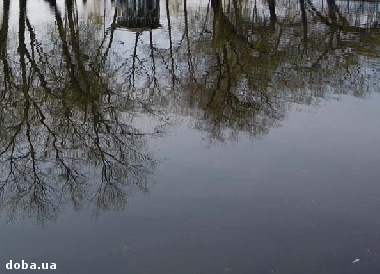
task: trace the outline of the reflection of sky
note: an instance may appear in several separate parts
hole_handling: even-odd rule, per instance
[[[1,230],[7,237],[0,237],[0,265],[5,265],[6,260],[56,262],[59,270],[65,273],[169,273],[222,273],[227,266],[239,273],[251,273],[251,269],[258,269],[257,273],[269,273],[273,270],[285,273],[350,273],[354,258],[361,258],[361,269],[366,273],[376,273],[377,259],[380,253],[375,241],[380,237],[378,226],[379,197],[380,129],[378,122],[380,96],[374,93],[369,100],[361,100],[348,96],[342,96],[339,101],[332,101],[318,109],[304,107],[301,112],[292,110],[282,127],[272,130],[264,140],[254,142],[243,136],[235,143],[207,147],[207,141],[202,141],[202,134],[184,125],[178,127],[166,138],[150,140],[150,145],[167,159],[161,163],[155,177],[155,185],[150,195],[132,199],[127,211],[108,213],[90,222],[90,216],[72,213],[68,208],[58,222],[40,230],[31,224],[1,226]]]
[[[39,26],[43,25],[47,23],[51,23],[54,19],[54,14],[51,13],[49,6],[47,2],[42,0],[35,0],[33,1],[27,1],[27,7],[28,17],[31,22],[33,25],[38,24]],[[11,9],[12,13],[16,16],[10,16],[16,21],[13,23],[18,24],[17,19],[17,15],[19,11],[19,1],[11,1]],[[59,1],[56,2],[59,3]]]
[[[126,212],[111,212],[91,221],[90,212],[76,213],[67,207],[58,221],[43,229],[36,228],[26,220],[21,224],[1,226],[1,231],[5,237],[0,237],[0,266],[4,266],[7,260],[35,262],[56,262],[61,273],[223,273],[227,268],[239,273],[269,273],[273,270],[284,273],[352,273],[352,259],[361,258],[363,273],[377,273],[380,253],[376,240],[380,239],[379,218],[379,171],[380,157],[379,94],[373,92],[364,100],[342,95],[318,108],[298,105],[288,115],[282,126],[274,129],[262,140],[252,140],[243,134],[234,142],[210,146],[203,133],[192,128],[196,118],[181,118],[183,123],[172,128],[164,138],[149,139],[150,147],[162,161],[154,177],[155,184],[149,196],[132,198]],[[113,50],[129,53],[136,34],[124,31],[116,31]],[[162,2],[161,11],[162,29],[154,31],[154,44],[163,49],[169,49],[165,6]],[[28,1],[31,22],[39,22],[41,11],[48,13],[46,3]],[[143,123],[128,116],[128,112],[120,112],[120,119],[147,129],[158,121],[142,116]],[[357,76],[367,74],[376,77],[377,59],[370,62],[363,58],[362,63],[372,65],[370,69],[359,67]],[[175,41],[179,40],[181,21],[175,23]],[[91,4],[99,1],[88,1],[87,11],[103,9]],[[40,26],[53,21],[51,16],[45,15]],[[142,43],[148,44],[148,31],[141,35]],[[370,89],[378,90],[374,79],[374,85],[369,85]]]
[[[377,1],[370,2],[354,1],[336,1],[337,5],[344,16],[348,18],[351,23],[362,26],[367,23],[372,23],[378,20],[378,15],[379,5]],[[103,17],[105,14],[109,21],[112,16],[113,10],[112,4],[108,1],[88,1],[84,5],[82,1],[77,1],[79,18],[86,19],[90,16],[98,16]],[[35,23],[41,24],[52,21],[52,15],[49,11],[49,7],[47,2],[42,0],[36,0],[34,1],[27,1],[27,5],[29,13],[30,20]],[[248,1],[244,5],[244,12],[245,16],[252,16],[252,10],[255,6],[258,11],[258,15],[268,19],[269,17],[269,13],[266,1]],[[173,2],[169,2],[169,9],[175,18],[176,17],[183,12],[183,6],[181,2],[171,1]],[[207,7],[208,3],[200,0],[191,0],[187,2],[187,8],[195,10]],[[286,15],[288,11],[289,3],[283,3],[282,1],[278,1],[276,11],[279,17],[287,16]],[[326,1],[317,0],[319,1],[307,1],[322,11],[327,12],[327,5]],[[166,17],[166,1],[162,0],[160,4],[161,8],[161,23],[165,23],[162,19]],[[64,0],[57,0],[60,12],[64,12]],[[11,1],[13,11],[18,12],[18,1]],[[299,4],[294,2],[293,9],[299,9]],[[228,0],[223,2],[229,3]]]

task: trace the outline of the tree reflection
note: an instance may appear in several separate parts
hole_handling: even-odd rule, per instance
[[[211,7],[213,11],[213,18],[209,25],[212,30],[212,46],[203,40],[193,41],[193,55],[200,54],[207,56],[198,67],[198,71],[206,71],[205,77],[194,77],[203,80],[188,85],[192,106],[199,101],[198,107],[204,111],[198,118],[197,127],[209,132],[211,140],[224,140],[223,135],[229,130],[233,137],[238,132],[246,132],[255,137],[262,136],[286,116],[287,109],[294,103],[301,104],[312,104],[336,94],[345,94],[349,92],[356,96],[364,97],[368,90],[377,85],[371,76],[357,71],[363,59],[356,54],[349,53],[354,49],[362,52],[363,44],[360,39],[374,37],[373,41],[378,41],[379,35],[378,29],[352,25],[344,17],[336,6],[335,1],[328,1],[328,10],[327,15],[319,6],[302,1],[294,6],[287,6],[285,15],[276,15],[275,1],[269,1],[265,4],[268,9],[268,18],[255,11],[255,1],[229,1],[211,0]],[[309,15],[314,21],[307,22],[306,8],[310,11]],[[188,28],[196,30],[195,23]],[[363,84],[368,87],[363,89]]]
[[[1,27],[2,43],[1,59],[5,81],[1,87],[0,158],[0,187],[1,207],[12,220],[23,214],[35,216],[40,223],[56,218],[62,206],[69,201],[78,209],[86,202],[93,204],[95,213],[105,210],[125,208],[128,197],[136,190],[148,192],[148,176],[156,163],[146,148],[146,135],[159,134],[159,130],[144,132],[132,125],[133,116],[137,116],[131,100],[115,94],[110,90],[109,79],[100,75],[108,75],[108,68],[105,62],[105,53],[108,47],[101,47],[104,41],[90,35],[95,29],[91,26],[79,26],[74,2],[66,1],[66,17],[64,21],[54,1],[49,3],[55,12],[57,35],[48,48],[43,48],[28,18],[26,0],[19,0],[17,48],[18,59],[6,54],[9,13],[9,2],[4,2],[3,22]],[[84,47],[89,42],[82,39],[90,39],[96,49]],[[140,107],[140,115],[145,112],[149,115],[158,115]]]
[[[351,23],[333,1],[328,0],[327,11],[308,0],[285,4],[270,0],[261,2],[242,0],[211,0],[201,8],[195,8],[190,1],[176,2],[166,0],[161,3],[165,9],[158,19],[160,2],[149,1],[144,13],[127,1],[107,1],[101,23],[80,16],[76,0],[44,0],[55,20],[43,28],[29,19],[27,0],[19,0],[17,22],[10,20],[10,0],[3,0],[0,33],[1,106],[0,113],[0,187],[1,207],[12,219],[24,213],[37,217],[39,222],[56,218],[63,205],[70,202],[77,210],[87,202],[94,206],[94,212],[124,208],[129,196],[136,191],[148,192],[148,176],[156,164],[146,146],[147,138],[161,133],[169,113],[179,116],[190,116],[194,127],[208,134],[210,142],[222,142],[229,138],[237,138],[240,133],[245,133],[254,138],[260,138],[284,119],[289,108],[295,104],[311,104],[346,93],[361,97],[379,84],[376,76],[357,70],[365,65],[372,69],[366,60],[377,54],[375,46],[367,47],[369,40],[374,46],[379,43],[379,30],[371,26],[359,26]],[[143,130],[137,125],[145,120],[156,121],[156,128]],[[17,36],[10,32],[12,24],[17,26]]]

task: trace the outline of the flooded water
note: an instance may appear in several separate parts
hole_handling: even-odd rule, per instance
[[[380,35],[378,2],[303,0],[295,1],[253,0],[167,1],[91,0],[0,0],[0,272],[25,273],[38,273],[30,266],[57,265],[45,273],[322,273],[380,273]]]

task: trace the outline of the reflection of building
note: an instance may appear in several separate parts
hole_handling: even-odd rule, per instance
[[[117,23],[118,27],[123,27],[131,29],[136,29],[142,31],[146,29],[152,29],[160,27],[159,20],[159,0],[118,0],[117,8],[118,12],[117,17]]]

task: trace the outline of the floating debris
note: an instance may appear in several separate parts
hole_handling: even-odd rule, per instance
[[[355,264],[359,263],[360,259],[356,259],[351,262],[354,264]]]

